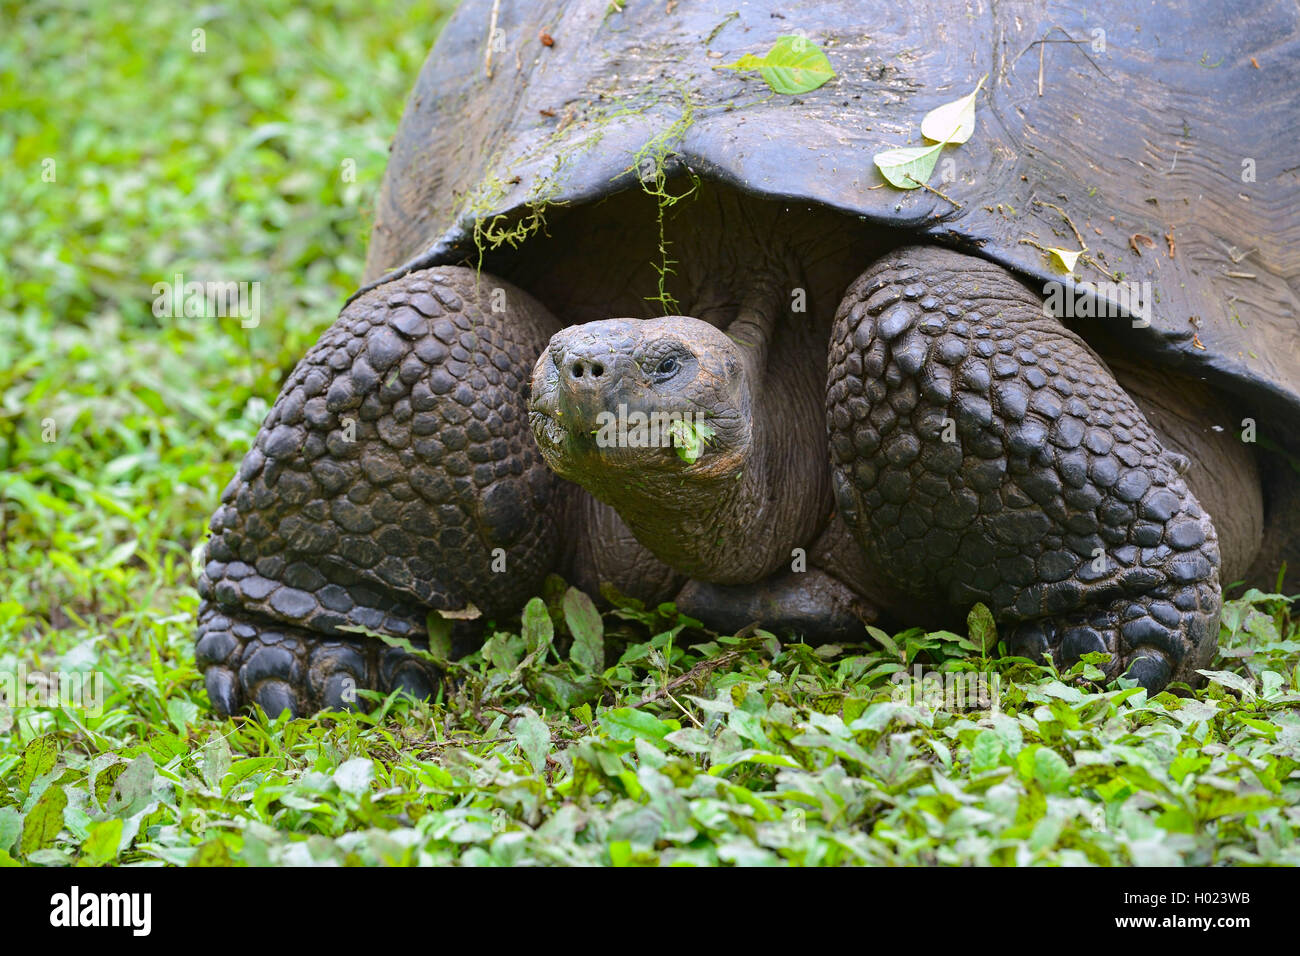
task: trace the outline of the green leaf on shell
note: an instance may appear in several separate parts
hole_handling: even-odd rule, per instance
[[[943,146],[939,143],[928,147],[908,147],[886,150],[873,156],[873,160],[884,178],[893,186],[903,189],[917,189],[927,181],[933,170]]]
[[[773,91],[788,95],[807,93],[822,86],[836,75],[827,57],[817,45],[805,37],[794,35],[782,35],[764,57],[746,54],[734,63],[716,66],[715,69],[757,70]]]
[[[897,188],[909,190],[918,188],[927,182],[945,145],[966,143],[973,133],[975,121],[975,99],[987,77],[987,73],[972,91],[964,97],[931,110],[923,119],[921,126],[923,137],[936,142],[929,146],[894,148],[875,154],[873,161],[887,181]]]

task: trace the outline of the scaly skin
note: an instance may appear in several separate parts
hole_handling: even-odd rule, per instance
[[[1181,478],[1187,460],[1166,451],[1145,418],[1098,358],[1080,339],[1043,313],[1040,301],[999,266],[938,247],[897,250],[876,263],[850,287],[841,305],[832,336],[827,402],[836,493],[840,509],[876,570],[898,587],[964,608],[983,600],[1010,629],[1011,649],[1039,660],[1048,651],[1062,667],[1087,652],[1109,652],[1112,674],[1126,671],[1149,689],[1194,677],[1212,655],[1217,635],[1219,555],[1214,527]]]
[[[351,704],[349,690],[402,686],[423,697],[436,685],[438,673],[420,660],[339,628],[353,626],[422,642],[430,610],[458,610],[472,603],[489,616],[513,611],[535,592],[559,551],[554,519],[558,480],[545,468],[527,427],[524,386],[534,359],[558,324],[533,298],[501,280],[453,266],[420,271],[373,290],[351,303],[293,371],[212,519],[205,563],[196,654],[216,710],[227,714],[255,701],[271,714],[286,708],[298,714]],[[494,557],[504,557],[504,571],[493,571]]]
[[[1213,653],[1219,608],[1216,529],[1181,477],[1187,460],[1166,450],[1138,407],[1084,342],[1042,312],[1042,302],[997,265],[937,247],[888,252],[848,287],[829,333],[829,381],[821,384],[827,325],[791,324],[780,287],[739,298],[728,328],[687,317],[592,322],[564,329],[531,297],[498,279],[449,266],[423,270],[377,288],[353,302],[293,372],[214,517],[203,577],[197,653],[215,708],[224,714],[256,703],[271,713],[351,706],[358,688],[434,693],[441,676],[422,659],[340,628],[356,626],[421,643],[429,612],[475,605],[491,618],[514,613],[554,570],[578,580],[645,577],[720,627],[755,614],[815,638],[819,628],[846,634],[865,612],[991,605],[1015,652],[1064,664],[1091,650],[1111,653],[1111,674],[1126,670],[1150,689],[1194,677]],[[701,457],[688,465],[671,448],[603,447],[594,440],[599,415],[622,405],[647,412],[701,410],[716,433]],[[799,548],[820,559],[803,575],[787,565]],[[555,472],[583,486],[605,505],[593,503]]]

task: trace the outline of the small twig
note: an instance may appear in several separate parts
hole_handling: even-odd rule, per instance
[[[703,729],[703,724],[670,693],[665,694],[690,721],[694,723],[697,728]]]
[[[654,693],[628,705],[634,707],[660,700],[666,697],[671,698],[673,691],[684,685],[690,684],[716,670],[742,657],[752,649],[751,646],[727,652],[700,662],[685,673],[668,682]],[[757,623],[752,623],[737,633],[736,637],[747,637],[757,629]]]
[[[500,0],[493,0],[490,17],[487,46],[485,54],[485,72],[488,79],[493,78],[492,56],[498,19]]]
[[[1059,206],[1053,203],[1035,199],[1033,201],[1037,206],[1050,208],[1058,212],[1069,226],[1074,234],[1082,252],[1086,252],[1088,248],[1079,231],[1068,214]]]
[[[421,752],[455,746],[462,747],[471,747],[481,745],[489,745],[514,741],[514,736],[502,736],[493,738],[447,739],[449,740],[426,742],[422,747]]]
[[[907,179],[915,183],[920,187],[941,198],[952,205],[959,210],[963,208],[962,204],[952,199],[941,191],[917,179],[909,174],[905,174]]]
[[[1051,250],[1036,240],[1028,238],[1021,238],[1019,241],[1020,244],[1027,244],[1037,249],[1047,255],[1053,255]]]
[[[1092,266],[1108,278],[1112,282],[1117,281],[1116,277],[1106,269],[1095,259],[1091,255],[1086,253],[1081,253],[1080,258]]]
[[[1098,65],[1083,47],[1087,41],[1076,40],[1062,27],[1057,24],[1044,33],[1042,38],[1031,42],[1011,63],[1012,68],[1018,60],[1035,45],[1040,45],[1040,65],[1041,63],[1041,45],[1048,43],[1070,43],[1081,52],[1098,73],[1107,79],[1112,79]],[[1057,31],[1061,32],[1066,39],[1062,40],[1048,39],[1052,33]],[[1041,94],[1041,79],[1040,81],[1040,96]]]

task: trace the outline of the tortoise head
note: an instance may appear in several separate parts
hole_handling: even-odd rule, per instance
[[[529,404],[530,425],[546,462],[556,473],[585,487],[599,498],[617,504],[628,495],[660,494],[687,484],[736,476],[741,471],[753,445],[751,399],[744,362],[734,343],[721,331],[701,320],[678,315],[649,320],[609,319],[566,328],[553,336],[535,367]]]

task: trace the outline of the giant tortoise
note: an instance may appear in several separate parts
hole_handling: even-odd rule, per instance
[[[1294,3],[1217,1],[1191,15],[1153,4],[938,3],[609,0],[467,0],[447,24],[410,96],[382,186],[363,285],[290,375],[213,517],[200,586],[197,656],[215,709],[305,713],[352,704],[357,687],[430,694],[437,669],[375,634],[421,642],[432,611],[506,619],[555,573],[593,593],[603,584],[644,601],[669,601],[716,629],[758,622],[814,641],[859,634],[864,621],[941,624],[986,603],[1013,653],[1065,663],[1093,651],[1148,689],[1195,679],[1215,651],[1223,586],[1243,580],[1271,588],[1287,559],[1296,586],[1300,431],[1300,175],[1287,145],[1300,140],[1300,35]],[[921,117],[975,87],[984,75],[973,138],[948,147],[932,181],[908,190],[882,180],[872,157],[919,140]],[[765,51],[785,34],[824,50],[836,76],[811,92],[779,93],[759,73],[719,68]]]

